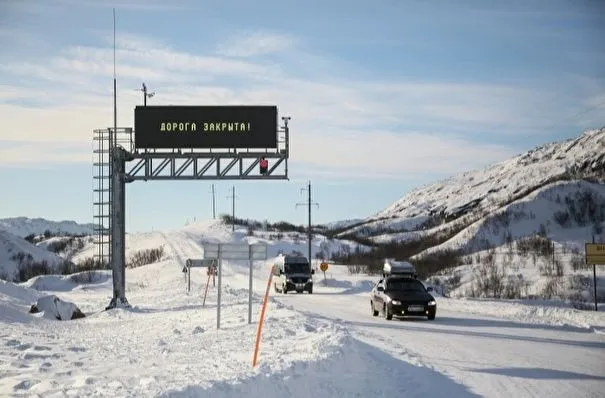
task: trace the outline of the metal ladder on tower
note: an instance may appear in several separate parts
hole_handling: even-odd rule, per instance
[[[94,236],[95,251],[93,255],[93,260],[96,267],[110,268],[111,250],[111,170],[112,166],[111,157],[111,136],[112,128],[94,130],[93,137],[94,142],[93,155],[93,204]]]

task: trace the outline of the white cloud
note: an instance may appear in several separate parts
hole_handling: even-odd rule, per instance
[[[230,57],[250,57],[278,53],[286,51],[293,51],[298,41],[294,37],[274,34],[269,32],[259,31],[253,31],[249,32],[243,32],[235,37],[230,39],[218,46],[218,54]]]
[[[318,77],[315,81],[296,76],[297,64],[252,61],[246,57],[261,53],[290,51],[297,42],[293,38],[260,33],[256,36],[229,39],[222,48],[222,55],[190,53],[173,49],[166,43],[132,34],[120,34],[117,53],[119,126],[133,126],[133,108],[141,102],[140,83],[144,80],[157,95],[148,102],[160,104],[277,104],[281,115],[291,115],[291,163],[303,165],[320,175],[366,177],[402,178],[406,175],[428,173],[453,173],[503,159],[519,151],[507,147],[488,145],[451,134],[455,131],[542,132],[575,103],[572,99],[541,108],[540,104],[552,99],[554,94],[539,92],[531,88],[492,84],[394,81],[357,81],[353,78],[328,79],[326,71],[339,71],[340,64],[308,54],[304,57],[306,71],[316,69]],[[112,125],[112,91],[113,53],[109,39],[98,46],[72,46],[58,49],[56,56],[42,63],[13,63],[0,66],[3,72],[13,74],[18,83],[0,86],[0,118],[3,122],[0,140],[17,142],[21,145],[0,151],[0,165],[36,162],[89,162],[92,156],[92,130]]]
[[[167,2],[163,0],[54,0],[54,2],[61,5],[86,7],[97,8],[109,8],[114,7],[118,9],[150,10],[182,10],[191,8],[190,5],[182,4],[186,2],[181,0],[181,4],[175,4],[172,2]]]
[[[92,151],[92,142],[87,144],[76,142],[62,142],[52,141],[52,137],[44,137],[44,141],[29,142],[25,141],[21,142],[15,142],[8,147],[4,146],[0,147],[0,157],[2,166],[37,167],[44,166],[55,163],[72,163],[77,164],[88,163],[92,165],[93,158]]]

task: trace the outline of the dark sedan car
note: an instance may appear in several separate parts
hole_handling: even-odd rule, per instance
[[[419,280],[408,277],[396,276],[390,276],[380,280],[372,290],[370,300],[372,315],[377,317],[381,312],[387,320],[391,320],[394,316],[398,317],[409,316],[426,316],[430,320],[434,320],[436,315],[436,302],[433,296],[429,294],[424,285]]]

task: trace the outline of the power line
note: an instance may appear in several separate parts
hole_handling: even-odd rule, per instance
[[[312,196],[311,181],[309,181],[306,188],[301,188],[301,193],[306,190],[308,193],[308,198],[306,202],[296,204],[296,207],[304,205],[308,206],[308,256],[309,264],[313,263],[312,262],[312,205],[316,205],[318,208],[320,204],[312,201]]]

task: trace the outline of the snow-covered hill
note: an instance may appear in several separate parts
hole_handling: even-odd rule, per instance
[[[129,235],[128,246],[130,253],[163,245],[167,248],[165,257],[149,265],[126,269],[126,295],[133,308],[102,311],[112,294],[111,271],[93,271],[93,278],[82,274],[61,277],[45,275],[17,284],[0,281],[0,329],[6,338],[0,349],[0,395],[81,396],[173,396],[230,397],[248,395],[268,397],[348,396],[428,396],[432,397],[505,396],[593,396],[603,389],[599,371],[603,350],[601,333],[605,327],[603,312],[581,311],[545,303],[463,300],[437,296],[438,314],[436,320],[390,321],[370,315],[367,296],[377,276],[350,274],[345,266],[331,265],[325,276],[316,273],[314,295],[270,293],[260,343],[259,366],[251,367],[258,321],[272,261],[254,263],[252,322],[248,324],[248,263],[223,262],[223,284],[221,296],[221,328],[217,330],[217,287],[209,282],[206,302],[202,299],[208,279],[203,269],[192,269],[191,292],[187,293],[187,279],[182,271],[185,259],[200,256],[202,242],[267,241],[270,254],[304,248],[304,242],[294,243],[294,238],[270,237],[276,232],[260,232],[250,237],[244,227],[233,232],[224,222],[199,222],[177,230]],[[50,293],[79,307],[87,317],[72,321],[59,321],[27,312],[33,302]],[[519,384],[517,375],[529,369],[538,375]],[[348,243],[333,241],[334,248]],[[579,373],[583,377],[560,377]]]
[[[599,242],[605,239],[605,185],[583,181],[565,181],[550,184],[537,190],[526,196],[489,214],[473,223],[445,242],[424,251],[419,255],[446,250],[460,250],[464,255],[502,245],[531,235],[542,234],[556,242],[564,243],[569,247],[583,248],[587,238],[594,235]]]
[[[333,230],[345,228],[358,224],[364,221],[365,220],[361,218],[358,218],[354,219],[340,220],[327,223],[322,225],[322,227],[326,229]]]
[[[172,242],[180,240],[192,243],[196,248],[192,250],[202,256],[201,245],[205,242],[231,242],[266,243],[268,247],[268,255],[274,257],[281,253],[287,254],[296,251],[307,255],[307,246],[306,233],[257,230],[252,231],[246,226],[237,226],[233,232],[232,227],[221,220],[207,220],[190,224],[181,229],[165,231],[156,231],[126,235],[126,252],[127,259],[137,251],[157,248],[162,246],[167,256],[175,256],[181,260],[184,254],[179,252],[178,248]],[[357,250],[367,250],[366,246],[351,241],[335,239],[331,240],[321,235],[315,235],[312,244],[312,256],[314,260],[319,256],[324,259],[329,259],[333,254],[343,252],[351,252]],[[84,248],[71,257],[73,262],[80,262],[94,255],[95,247],[93,243],[89,241]]]
[[[0,230],[4,230],[18,236],[25,237],[31,235],[43,235],[47,230],[54,235],[93,235],[93,224],[80,224],[73,221],[64,220],[62,221],[53,221],[41,218],[14,217],[16,218],[8,218],[0,219]]]
[[[494,164],[484,169],[467,172],[436,183],[423,186],[413,190],[384,210],[366,219],[362,224],[354,226],[338,235],[343,236],[351,234],[362,236],[371,236],[386,232],[392,233],[427,229],[439,224],[458,218],[465,214],[493,211],[502,206],[524,197],[537,189],[558,181],[568,181],[583,178],[593,178],[605,181],[605,128],[586,131],[577,138],[544,145],[505,161]]]
[[[32,244],[21,237],[0,229],[0,279],[11,281],[21,279],[18,274],[20,269],[24,272],[23,276],[27,276],[28,271],[33,272],[32,268],[43,267],[48,267],[52,268],[63,263],[64,259],[57,255],[43,248],[38,247]]]

